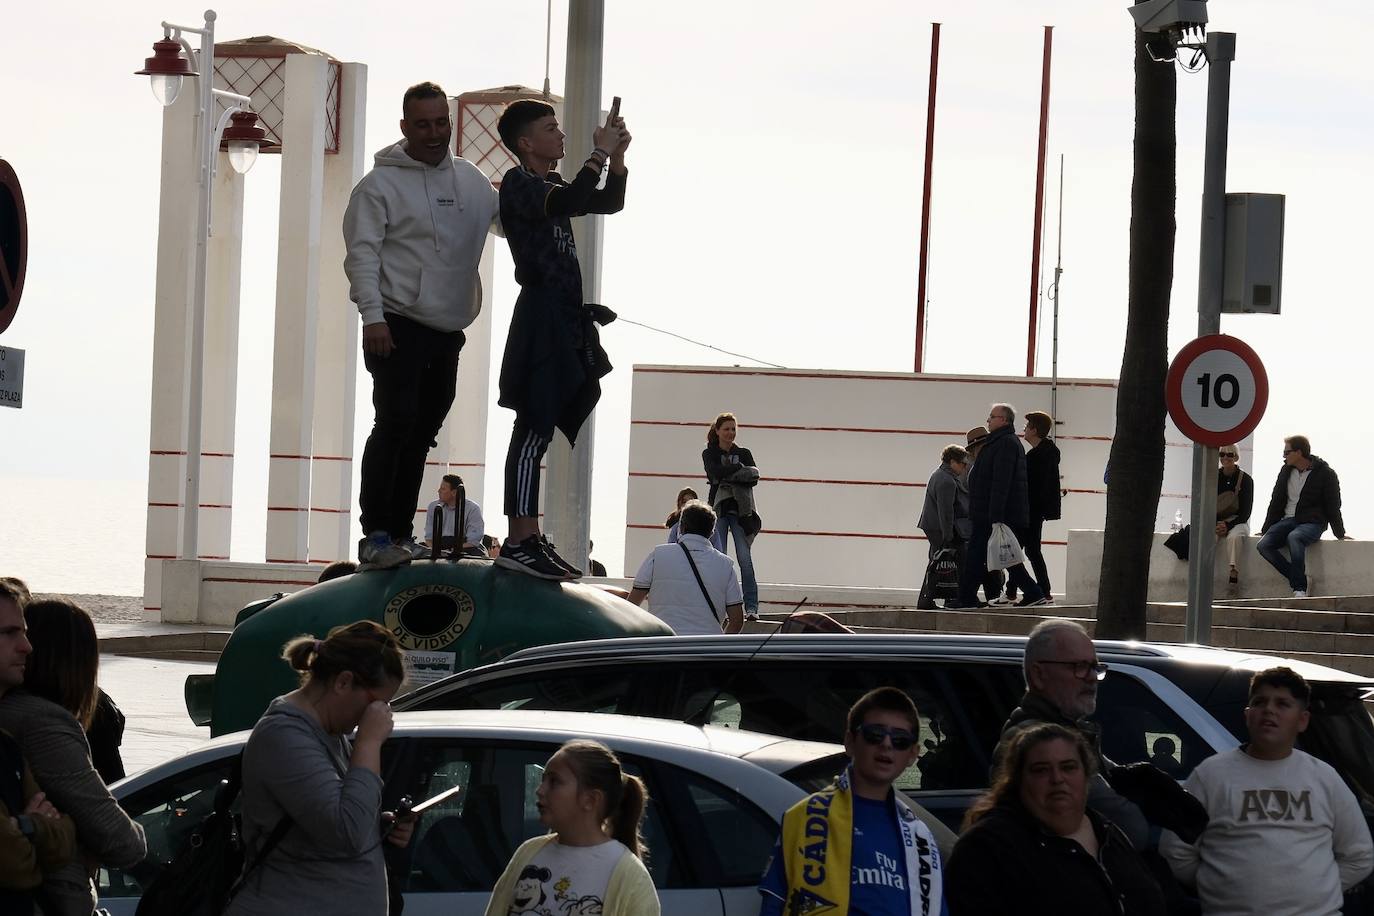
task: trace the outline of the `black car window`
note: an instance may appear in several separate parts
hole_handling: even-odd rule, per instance
[[[1185,779],[1201,760],[1213,753],[1213,749],[1156,693],[1136,678],[1120,672],[1109,672],[1107,677],[1099,686],[1095,719],[1101,728],[1101,750],[1107,758],[1118,764],[1148,761],[1178,779]]]
[[[420,710],[445,709],[527,709],[619,713],[633,713],[628,704],[633,700],[630,686],[631,674],[629,669],[623,667],[618,669],[560,671],[503,678],[488,684],[479,684],[439,693],[410,708]]]
[[[120,802],[127,814],[144,828],[148,851],[141,863],[128,869],[100,868],[97,878],[97,891],[101,898],[141,896],[143,890],[166,866],[180,849],[192,831],[213,809],[216,792],[221,782],[229,777],[237,756],[230,756],[214,763],[179,773],[132,794]],[[230,810],[238,811],[241,800],[236,800]]]
[[[1299,737],[1299,747],[1331,765],[1352,789],[1367,817],[1374,817],[1374,724],[1362,698],[1362,689],[1352,685],[1313,683],[1309,709],[1311,714],[1308,727]]]
[[[520,843],[548,831],[540,821],[535,796],[547,761],[557,749],[556,744],[495,746],[468,741],[438,739],[422,743],[417,755],[419,777],[408,791],[417,803],[458,785],[464,788],[455,798],[422,813],[411,844],[406,888],[407,892],[489,892]],[[648,867],[657,887],[682,886],[682,875],[651,787],[642,831],[652,852]],[[623,757],[624,769],[639,776],[640,765],[633,758]]]
[[[681,718],[703,708],[714,697],[707,720],[713,724],[802,739],[843,743],[848,710],[865,693],[878,686],[896,686],[911,696],[919,711],[922,758],[899,779],[896,786],[905,791],[986,788],[990,753],[1021,690],[1019,667],[1012,665],[948,662],[857,663],[847,658],[822,661],[790,662],[759,661],[747,668],[702,665],[685,672],[675,712]]]
[[[779,829],[776,821],[738,791],[693,772],[661,762],[654,765],[655,782],[650,787],[668,801],[679,836],[693,839],[691,854],[698,871],[696,883],[706,887],[755,886],[764,872]],[[660,853],[650,837],[650,872]]]

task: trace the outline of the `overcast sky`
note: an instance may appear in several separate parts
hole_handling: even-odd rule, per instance
[[[604,83],[634,132],[627,209],[606,221],[603,300],[629,317],[791,367],[906,371],[912,367],[920,194],[930,20],[943,21],[937,129],[927,370],[1020,374],[1024,360],[1042,25],[1055,25],[1046,273],[1053,264],[1057,157],[1065,155],[1061,375],[1115,377],[1120,363],[1125,310],[1132,120],[1132,28],[1125,1],[983,0],[979,2],[703,0],[690,4],[607,0]],[[32,244],[24,304],[2,343],[28,350],[25,408],[0,410],[0,485],[14,506],[31,478],[85,481],[141,490],[146,472],[161,113],[138,70],[165,19],[198,24],[202,7],[168,0],[6,5],[0,37],[0,154],[17,169],[28,200]],[[1222,329],[1252,343],[1267,365],[1273,393],[1256,441],[1256,475],[1266,487],[1278,468],[1281,436],[1301,430],[1341,474],[1351,534],[1374,536],[1374,485],[1364,471],[1374,439],[1363,411],[1369,364],[1368,220],[1374,141],[1374,72],[1366,65],[1374,8],[1348,0],[1303,5],[1301,20],[1272,0],[1212,0],[1212,29],[1236,32],[1228,190],[1287,194],[1283,316],[1226,317]],[[270,33],[369,65],[368,150],[396,140],[400,93],[411,83],[434,78],[451,93],[510,83],[542,85],[545,3],[522,0],[423,8],[379,2],[238,1],[218,8],[221,41]],[[262,558],[279,159],[264,156],[247,177],[234,559]],[[717,354],[622,324],[604,337],[616,365],[597,422],[594,535],[613,573],[620,564],[631,363],[734,363]],[[1180,73],[1178,238],[1170,349],[1195,337],[1197,229],[1206,75]],[[59,515],[2,513],[0,538],[43,538],[61,524]],[[504,241],[497,241],[497,355],[515,291]],[[562,91],[565,3],[553,4],[553,89]],[[503,455],[511,414],[493,409],[489,456]],[[499,518],[499,492],[492,488],[488,517]],[[1039,365],[1049,374],[1048,334]]]

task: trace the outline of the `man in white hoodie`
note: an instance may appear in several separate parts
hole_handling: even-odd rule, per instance
[[[431,81],[408,88],[403,98],[402,140],[376,153],[374,169],[355,186],[342,224],[347,247],[344,267],[350,282],[350,296],[361,314],[364,363],[373,379],[374,424],[362,456],[360,498],[362,531],[358,559],[367,568],[391,568],[424,554],[412,536],[426,456],[454,400],[459,353],[465,340],[463,330],[475,320],[482,304],[478,265],[489,231],[500,233],[498,195],[480,169],[450,152],[451,126],[446,93]]]

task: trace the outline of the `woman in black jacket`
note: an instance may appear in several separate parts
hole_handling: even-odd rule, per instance
[[[1236,444],[1221,447],[1218,452],[1220,465],[1217,480],[1217,512],[1216,533],[1218,537],[1226,539],[1226,549],[1229,566],[1229,582],[1234,585],[1239,581],[1237,564],[1239,549],[1250,532],[1249,522],[1253,507],[1254,491],[1253,480],[1238,466],[1239,449]]]
[[[750,451],[736,444],[737,422],[734,414],[726,412],[718,415],[708,432],[707,446],[701,454],[709,486],[708,502],[717,514],[717,525],[711,541],[718,550],[727,552],[727,534],[733,538],[740,572],[746,618],[758,618],[758,591],[751,553],[751,541],[761,528],[761,522],[754,506],[753,493],[759,477],[756,463]]]
[[[946,891],[951,913],[978,916],[1007,913],[1029,916],[1163,916],[1167,909],[1162,891],[1145,864],[1119,829],[1086,807],[1087,784],[1095,766],[1094,757],[1080,733],[1053,723],[1024,729],[1009,740],[989,792],[970,809],[946,870]]]

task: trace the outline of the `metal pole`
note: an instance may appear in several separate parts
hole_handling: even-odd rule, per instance
[[[1061,152],[1059,176],[1057,247],[1056,265],[1054,270],[1053,291],[1053,310],[1051,376],[1051,416],[1052,420],[1050,436],[1053,437],[1059,421],[1057,406],[1058,384],[1059,326],[1060,308],[1060,286],[1062,274],[1063,185],[1064,181],[1064,157]]]
[[[216,14],[213,10],[206,10],[204,17],[197,82],[200,102],[197,117],[197,141],[200,159],[198,182],[198,203],[189,337],[187,411],[186,473],[183,497],[183,524],[181,558],[195,560],[198,556],[198,526],[201,461],[204,358],[204,334],[210,201],[212,190],[210,178],[214,161],[213,137],[214,29]]]
[[[592,134],[601,114],[604,0],[569,0],[563,120],[567,164],[578,169],[593,147]],[[566,560],[586,570],[589,551],[592,472],[595,419],[594,412],[579,431],[576,448],[571,449],[557,433],[546,457],[545,516],[543,528]],[[584,302],[600,301],[601,236],[602,216],[590,215],[573,220],[574,234],[583,282]]]
[[[1198,336],[1220,333],[1225,237],[1225,195],[1231,62],[1235,53],[1235,34],[1220,32],[1207,36],[1206,53],[1209,67],[1204,174],[1201,213],[1198,302]],[[1210,643],[1215,553],[1217,448],[1195,443],[1193,450],[1191,525],[1185,641],[1205,644]]]
[[[919,250],[918,287],[914,372],[919,373],[923,372],[926,316],[929,243],[930,210],[939,50],[940,23],[932,23],[930,67],[924,162],[924,171]]]
[[[1033,377],[1035,370],[1040,266],[1043,217],[1045,168],[1052,54],[1052,26],[1045,26],[1042,65],[1042,85],[1039,124],[1034,215],[1029,302],[1029,311],[1026,376]]]

